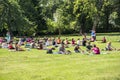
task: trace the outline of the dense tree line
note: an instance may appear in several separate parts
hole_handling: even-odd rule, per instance
[[[13,33],[13,35],[31,35],[34,33],[39,35],[42,34],[54,34],[69,33],[78,32],[83,33],[88,32],[92,29],[94,29],[98,32],[105,32],[116,31],[120,31],[120,0],[0,0],[0,31],[2,36],[6,31],[9,31]]]

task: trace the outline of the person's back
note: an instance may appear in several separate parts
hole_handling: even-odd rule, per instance
[[[74,51],[77,53],[81,52],[78,50],[80,49],[78,44],[76,47],[75,45]]]
[[[92,49],[94,54],[100,54],[100,49],[98,47],[97,48],[95,44],[94,47]]]
[[[60,51],[64,52],[65,50],[65,48],[61,47],[60,46],[59,51]]]
[[[106,43],[106,38],[104,37],[103,36],[102,43]]]
[[[9,43],[8,48],[9,49],[15,49],[12,44],[13,43]]]
[[[92,45],[90,43],[90,41],[86,47],[88,51],[90,51],[92,47]]]
[[[52,48],[48,49],[47,50],[47,54],[52,54],[53,53]]]
[[[95,54],[100,54],[100,51],[98,47],[95,47],[94,50]]]
[[[57,44],[60,44],[61,43],[61,39],[59,37],[57,40]]]
[[[16,41],[15,46],[15,50],[18,51],[18,43]]]
[[[111,42],[108,42],[106,48],[106,50],[111,51],[112,51],[112,49]]]
[[[39,45],[39,49],[43,49],[43,44],[41,42]]]
[[[75,46],[74,50],[79,50],[79,46],[77,46],[79,45]]]
[[[86,46],[86,42],[88,42],[84,39],[86,38],[83,38],[82,45],[82,46]]]
[[[65,54],[65,48],[63,43],[60,48],[59,46],[59,54]]]

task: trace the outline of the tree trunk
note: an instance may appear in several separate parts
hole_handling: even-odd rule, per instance
[[[106,16],[106,32],[110,31],[109,30],[109,13],[107,13]]]
[[[60,28],[58,29],[59,33],[59,37],[61,37],[61,29]]]
[[[96,31],[96,27],[97,27],[99,22],[98,18],[99,17],[95,18],[95,21],[94,19],[92,30]]]
[[[85,32],[85,21],[86,21],[84,17],[83,17],[80,28],[80,33],[83,35]]]

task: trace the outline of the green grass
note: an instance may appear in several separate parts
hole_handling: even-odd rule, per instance
[[[37,50],[33,49],[29,51],[21,52],[11,52],[6,49],[0,49],[0,80],[120,80],[120,51],[116,51],[108,52],[102,51],[102,53],[109,53],[111,54],[92,55],[87,55],[72,53],[72,55],[68,55],[52,54],[46,54],[46,51],[42,50]],[[108,41],[112,41],[113,46],[120,48],[120,42],[117,42],[120,36],[118,35],[115,36],[115,35],[111,37],[106,35]],[[105,44],[101,44],[100,41],[95,42],[100,48],[101,49],[105,47]],[[73,37],[76,39],[80,36],[70,36],[67,38],[71,39]],[[97,38],[99,40],[104,36],[99,35]],[[72,47],[68,49],[73,51],[73,47]],[[67,37],[65,36],[61,37],[63,38]],[[80,48],[84,49],[83,47]]]

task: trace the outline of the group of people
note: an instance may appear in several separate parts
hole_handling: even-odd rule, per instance
[[[33,38],[27,38],[25,37],[21,38],[20,37],[18,41],[16,41],[13,39],[11,39],[10,34],[11,33],[7,33],[7,37],[5,38],[0,38],[0,47],[3,48],[7,48],[12,51],[23,51],[32,49],[32,48],[40,50],[47,50],[45,51],[49,54],[70,54],[74,51],[76,53],[87,53],[100,54],[100,50],[99,47],[94,44],[91,45],[92,42],[96,41],[96,35],[94,30],[91,34],[91,38],[87,38],[86,36],[82,37],[84,38],[80,40],[80,39],[79,37],[76,41],[73,37],[71,40],[67,38],[65,39],[61,39],[60,37],[56,38],[50,37],[52,38],[48,38],[46,37],[37,39]],[[111,42],[108,42],[108,44],[106,39],[104,36],[103,39],[101,41],[102,43],[107,43],[107,44],[105,48],[104,50],[110,51],[115,50],[116,50],[111,44]],[[73,50],[66,50],[66,48],[70,49],[68,48],[73,47]],[[85,47],[86,49],[87,50],[82,50],[81,46]],[[57,52],[53,52],[53,49],[54,51],[57,47],[58,49],[58,51]],[[120,49],[116,49],[119,50],[120,50]]]

